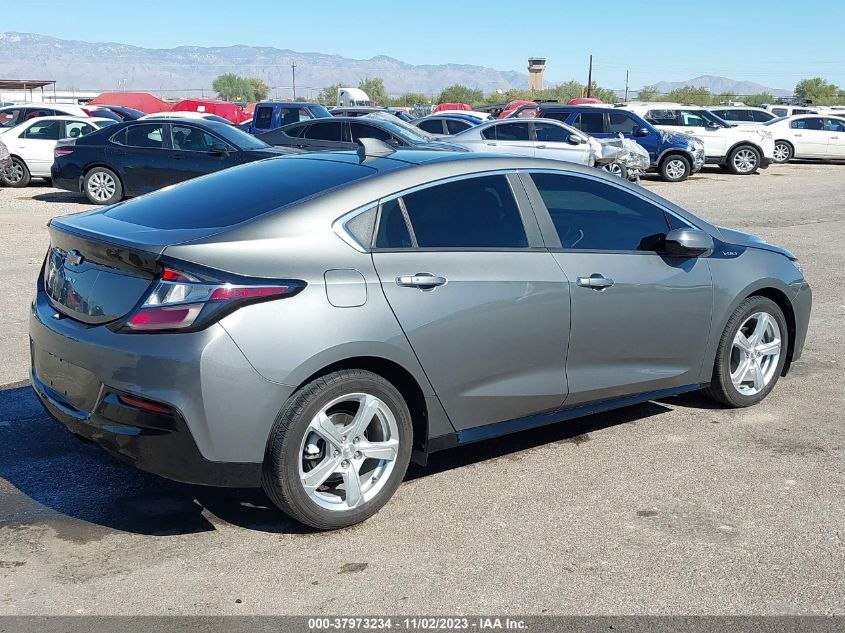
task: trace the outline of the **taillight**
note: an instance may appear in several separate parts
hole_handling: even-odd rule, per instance
[[[68,155],[72,153],[74,149],[76,143],[76,139],[62,139],[57,142],[54,148],[54,156],[56,158]]]
[[[304,282],[293,280],[281,280],[271,283],[253,283],[247,278],[239,278],[235,283],[196,276],[190,273],[170,268],[166,268],[140,307],[126,321],[122,329],[132,331],[154,331],[200,329],[245,304],[293,296],[305,286]]]

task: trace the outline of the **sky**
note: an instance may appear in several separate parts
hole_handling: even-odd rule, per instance
[[[25,0],[13,11],[0,12],[0,31],[17,31],[85,41],[109,41],[151,48],[170,48],[182,45],[221,46],[240,44],[277,47],[302,52],[321,52],[362,59],[384,54],[412,64],[467,63],[526,72],[527,56],[547,57],[546,81],[586,80],[588,57],[594,55],[594,79],[605,88],[624,89],[627,70],[632,89],[662,81],[680,81],[706,74],[756,82],[772,88],[791,88],[802,78],[818,76],[845,87],[845,38],[843,34],[843,3],[830,0],[783,1],[631,2],[608,0],[501,2],[494,0],[403,0],[338,3],[327,1],[288,2],[284,0],[233,2],[183,0],[107,3],[71,11],[66,1]]]

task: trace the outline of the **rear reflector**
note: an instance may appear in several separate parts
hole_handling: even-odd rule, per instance
[[[60,157],[68,155],[73,152],[73,147],[64,146],[62,147],[58,147],[54,148],[54,157]]]
[[[118,400],[125,405],[152,413],[167,414],[172,414],[172,409],[167,406],[158,404],[148,401],[130,396],[123,395],[119,395]]]
[[[171,307],[143,307],[130,317],[127,324],[130,328],[138,330],[150,330],[189,327],[201,310],[202,305],[179,305]]]
[[[286,295],[289,289],[287,286],[259,287],[249,287],[223,286],[215,289],[209,297],[209,301],[239,300]]]

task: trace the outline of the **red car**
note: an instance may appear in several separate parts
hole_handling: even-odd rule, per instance
[[[447,110],[472,111],[473,109],[470,105],[462,103],[441,103],[433,107],[432,114],[442,111]]]
[[[524,100],[514,100],[509,102],[502,112],[499,114],[498,118],[501,119],[507,118],[509,115],[519,108],[523,106],[537,106],[536,102]]]
[[[237,125],[251,118],[237,105],[228,101],[212,100],[184,99],[175,104],[170,110],[177,112],[183,111],[194,112],[198,112],[215,115],[225,119]]]

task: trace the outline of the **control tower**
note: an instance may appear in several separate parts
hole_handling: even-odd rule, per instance
[[[543,90],[543,79],[546,62],[546,59],[541,57],[530,57],[528,60],[529,82],[529,88],[533,91],[539,91]]]

